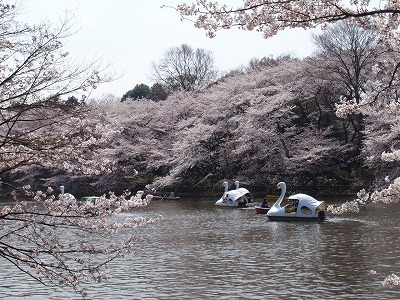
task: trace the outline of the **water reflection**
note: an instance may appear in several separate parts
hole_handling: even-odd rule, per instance
[[[364,210],[353,216],[328,216],[327,221],[314,223],[304,222],[268,222],[266,215],[256,215],[254,209],[218,209],[214,207],[214,200],[195,200],[184,199],[173,202],[153,202],[147,207],[133,213],[148,217],[164,216],[161,222],[138,230],[138,235],[136,255],[115,261],[109,267],[108,271],[113,275],[113,279],[98,285],[90,284],[87,288],[90,299],[208,299],[329,299],[399,299],[399,289],[383,288],[381,282],[387,276],[393,273],[400,274],[399,249],[397,245],[399,230],[398,214],[400,210],[396,205],[387,206],[377,205]],[[9,267],[3,274],[0,291],[0,298],[14,299],[44,299],[55,299],[59,298],[80,299],[72,291],[42,287]],[[372,275],[369,270],[375,270],[378,274]]]

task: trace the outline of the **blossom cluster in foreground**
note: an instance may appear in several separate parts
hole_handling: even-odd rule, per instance
[[[157,222],[161,217],[147,219],[136,215],[131,210],[146,206],[151,200],[151,194],[143,199],[143,191],[132,196],[127,192],[118,197],[111,192],[108,198],[104,195],[93,201],[77,201],[73,195],[67,193],[56,196],[51,188],[46,191],[31,192],[28,187],[23,187],[26,193],[24,201],[16,199],[14,203],[0,207],[0,256],[30,276],[44,284],[69,285],[84,296],[84,291],[78,286],[89,279],[99,282],[110,277],[103,271],[106,264],[115,259],[133,253],[136,247],[135,240],[135,228]]]
[[[385,278],[382,283],[384,287],[392,286],[396,286],[400,285],[400,277],[394,274],[392,274]]]

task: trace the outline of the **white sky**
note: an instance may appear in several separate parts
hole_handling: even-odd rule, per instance
[[[169,8],[161,8],[162,5],[176,6],[186,0],[30,0],[24,2],[24,21],[37,23],[46,20],[56,24],[60,16],[63,16],[66,10],[74,12],[76,20],[75,29],[79,31],[65,42],[65,48],[73,57],[90,59],[101,57],[107,62],[112,61],[109,71],[123,76],[112,82],[101,85],[92,93],[91,97],[99,97],[104,94],[113,94],[119,98],[129,90],[133,89],[136,84],[144,83],[150,86],[154,83],[150,79],[152,62],[156,62],[162,58],[165,50],[185,43],[194,48],[203,48],[212,52],[216,66],[220,72],[225,72],[247,64],[254,57],[259,58],[284,54],[291,54],[297,57],[304,57],[310,55],[313,50],[310,33],[301,29],[297,29],[285,31],[270,39],[264,39],[260,32],[248,32],[234,28],[229,30],[220,31],[214,39],[207,38],[204,30],[195,28],[190,21],[181,21],[177,12]]]

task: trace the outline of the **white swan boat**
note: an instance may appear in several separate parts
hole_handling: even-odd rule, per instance
[[[225,190],[222,197],[215,203],[215,206],[223,208],[240,208],[247,207],[249,203],[253,203],[253,197],[249,191],[245,188],[240,188],[239,185],[239,181],[235,181],[236,188],[237,189],[228,191],[229,184],[226,182],[223,183]]]
[[[304,194],[298,194],[292,195],[286,198],[284,203],[282,203],[284,199],[286,192],[286,184],[283,182],[279,182],[277,186],[278,189],[281,189],[281,193],[279,198],[270,209],[267,214],[268,219],[272,221],[300,220],[309,221],[317,221],[325,219],[326,209],[327,207],[325,201],[319,201],[312,197],[308,195]]]

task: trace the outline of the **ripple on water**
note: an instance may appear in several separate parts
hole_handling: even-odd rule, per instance
[[[384,278],[393,273],[400,275],[400,247],[396,246],[399,238],[398,206],[391,206],[389,212],[383,209],[381,218],[374,212],[364,210],[357,215],[329,216],[325,222],[314,223],[304,222],[271,222],[263,215],[256,215],[254,209],[232,210],[214,208],[214,201],[191,201],[182,200],[171,202],[153,202],[146,208],[134,213],[148,218],[163,215],[163,219],[157,223],[138,230],[136,255],[115,260],[108,266],[108,272],[114,276],[111,280],[98,284],[87,284],[89,299],[165,299],[376,299],[398,299],[399,289],[384,289],[381,283]],[[3,279],[0,285],[0,299],[80,299],[71,290],[42,287],[10,267],[2,271]],[[369,270],[374,270],[378,273],[372,276]]]

